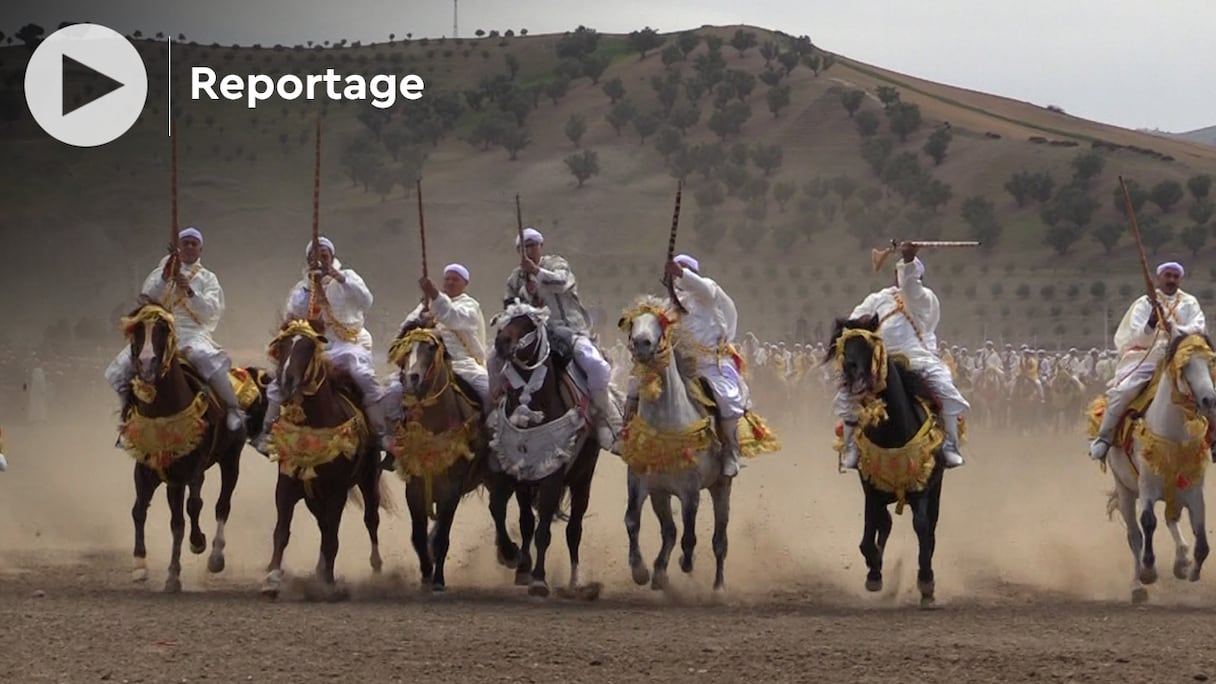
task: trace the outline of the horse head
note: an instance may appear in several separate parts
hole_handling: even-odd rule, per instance
[[[1178,334],[1172,339],[1166,354],[1168,376],[1173,385],[1176,404],[1185,401],[1193,402],[1200,412],[1210,417],[1216,410],[1216,389],[1213,382],[1212,371],[1216,353],[1206,335],[1195,333],[1193,334]]]
[[[624,312],[618,323],[618,328],[628,335],[628,348],[635,363],[651,363],[662,350],[671,348],[667,345],[668,331],[672,322],[668,312],[668,300],[646,294],[637,301],[634,308]]]
[[[404,327],[396,340],[390,346],[388,358],[391,363],[398,367],[399,377],[404,391],[407,395],[418,396],[425,392],[433,382],[439,371],[447,362],[446,350],[441,337],[433,328],[429,328],[417,323],[410,323]]]
[[[122,319],[122,327],[129,342],[132,364],[138,381],[147,385],[153,385],[167,374],[177,352],[177,343],[174,328],[174,315],[157,301],[147,296],[141,296],[139,307]]]
[[[834,362],[848,392],[854,395],[871,395],[880,393],[885,388],[887,372],[886,348],[877,332],[879,321],[875,316],[866,316],[859,319],[835,319],[832,341],[825,355],[824,362]]]
[[[517,300],[503,311],[491,318],[490,325],[499,328],[496,333],[494,344],[496,355],[500,358],[508,359],[512,364],[525,369],[533,369],[545,363],[549,354],[549,345],[547,333],[547,324],[549,313],[547,308],[538,308]]]
[[[268,353],[277,363],[277,378],[283,402],[287,403],[302,393],[306,395],[314,394],[324,381],[325,373],[322,352],[328,341],[324,334],[324,323],[318,320],[311,321],[299,319],[285,322],[269,346]]]

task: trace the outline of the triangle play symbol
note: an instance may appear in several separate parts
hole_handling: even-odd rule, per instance
[[[62,115],[64,116],[121,88],[126,85],[70,57],[66,54],[62,54],[62,67],[64,74],[62,100]],[[88,77],[90,81],[97,83],[99,87],[87,99],[78,104],[70,104],[68,94],[68,80],[65,74],[69,68],[82,69],[88,72]]]

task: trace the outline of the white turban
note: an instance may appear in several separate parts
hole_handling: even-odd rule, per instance
[[[1156,270],[1158,276],[1162,275],[1164,271],[1172,269],[1178,272],[1179,277],[1184,277],[1185,273],[1184,269],[1180,263],[1176,262],[1166,262],[1159,265]]]
[[[673,261],[678,264],[699,272],[699,262],[694,258],[686,254],[681,254],[674,257]]]
[[[317,241],[321,247],[325,247],[329,249],[332,255],[337,253],[331,240],[323,236],[320,236]],[[311,254],[313,246],[313,241],[311,240],[307,243],[306,250],[306,258]]]
[[[523,230],[522,233],[525,244],[529,242],[534,242],[540,244],[544,244],[544,239],[542,234],[534,228],[528,227]],[[517,236],[515,243],[517,248],[519,245],[519,237]]]
[[[467,284],[470,280],[470,275],[468,269],[460,264],[454,263],[445,266],[444,271],[445,275],[450,272],[458,275],[465,280]]]
[[[203,237],[201,232],[196,227],[190,226],[178,233],[178,239],[191,238],[195,238],[201,245],[203,242]]]

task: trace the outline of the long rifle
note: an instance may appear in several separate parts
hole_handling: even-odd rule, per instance
[[[422,273],[423,277],[428,277],[428,270],[425,227],[423,205],[421,178],[416,181],[417,203],[421,251]],[[423,311],[429,311],[429,299],[424,298],[423,305]]]
[[[1146,256],[1143,247],[1141,235],[1137,224],[1131,199],[1125,183],[1123,177],[1119,175],[1119,182],[1125,201],[1127,215],[1130,223],[1130,228],[1136,244],[1140,263],[1145,283],[1148,299],[1152,306],[1160,323],[1169,326],[1156,293],[1156,287],[1151,277]]]
[[[664,268],[674,258],[680,211],[682,190],[682,179],[678,182],[672,221],[669,236],[668,248]],[[680,313],[687,313],[687,310],[680,301],[675,291],[673,281],[665,272],[662,281],[668,291],[671,301]]]
[[[522,213],[519,194],[517,192],[515,199],[517,222],[517,231],[518,249],[522,268],[526,252],[523,226]],[[531,275],[525,272],[521,269],[521,274],[523,275],[525,283],[531,280]]]
[[[170,237],[168,250],[170,255],[168,264],[170,273],[176,276],[180,267],[178,253],[179,245],[178,184],[177,171],[178,165],[176,126],[175,119],[170,121],[171,159],[171,214]]]
[[[311,258],[309,262],[311,284],[309,302],[309,319],[315,319],[321,316],[318,301],[320,296],[321,278],[319,271],[319,250],[320,246],[319,237],[319,203],[321,156],[321,125],[319,117],[316,124],[313,203],[312,227],[311,231],[312,241]]]

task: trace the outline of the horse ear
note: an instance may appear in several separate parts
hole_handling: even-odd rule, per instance
[[[626,316],[622,316],[618,321],[617,325],[618,329],[623,330],[621,331],[626,331],[628,327],[628,319]]]
[[[492,316],[489,322],[489,326],[497,328],[502,317],[504,313],[499,313]]]
[[[879,325],[879,320],[877,316],[872,315],[868,315],[863,317],[861,321],[863,328],[871,332],[877,332]]]
[[[323,345],[328,345],[329,341],[327,337],[323,335],[318,335],[317,338],[319,342]]]

